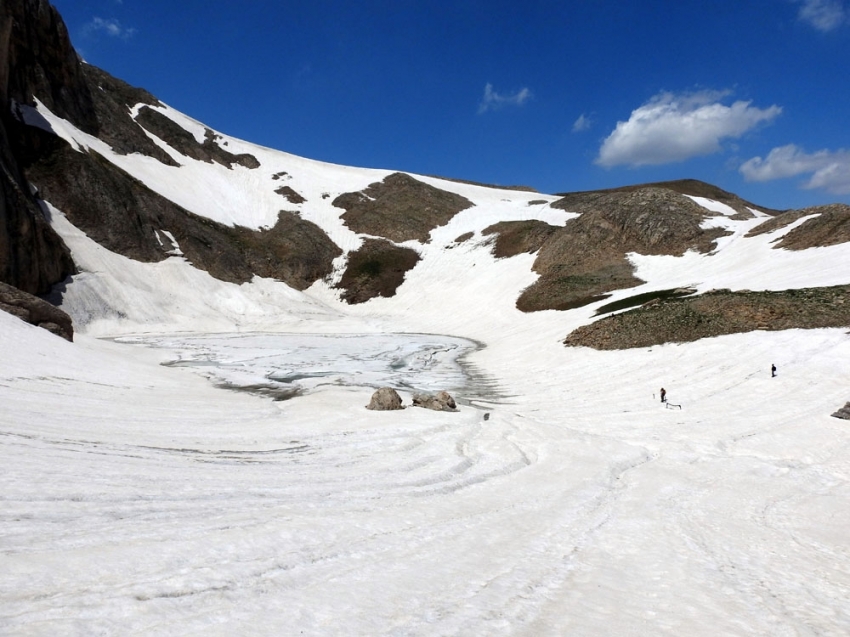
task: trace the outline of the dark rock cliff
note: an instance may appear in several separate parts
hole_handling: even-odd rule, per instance
[[[74,266],[67,248],[46,221],[22,171],[23,165],[52,143],[36,129],[24,125],[15,114],[14,104],[33,104],[35,95],[53,111],[90,133],[97,134],[98,128],[89,91],[83,75],[81,61],[72,47],[64,25],[55,9],[46,0],[3,0],[0,4],[0,280],[30,294],[43,294],[74,271]]]
[[[342,252],[319,227],[289,212],[281,211],[274,227],[257,231],[242,227],[230,227],[191,213],[151,190],[95,152],[78,152],[62,141],[54,150],[29,167],[27,174],[45,200],[62,210],[73,223],[95,241],[112,251],[141,262],[158,262],[172,255],[175,248],[162,232],[167,231],[173,235],[184,257],[195,266],[224,281],[244,283],[255,275],[282,280],[299,291],[331,273],[333,259]]]

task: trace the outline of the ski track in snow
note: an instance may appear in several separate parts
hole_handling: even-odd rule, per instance
[[[558,226],[573,215],[547,207],[555,198],[421,178],[469,197],[476,205],[435,231],[396,297],[345,307],[325,281],[302,293],[261,278],[240,286],[218,282],[176,256],[158,264],[138,264],[96,246],[52,207],[52,220],[81,268],[62,300],[79,324],[74,345],[0,312],[0,633],[19,635],[681,635],[841,636],[850,634],[850,437],[847,422],[828,416],[848,400],[850,337],[842,330],[759,332],[616,353],[564,348],[560,342],[571,329],[591,319],[595,305],[570,312],[518,313],[517,294],[534,280],[531,254],[496,261],[480,230],[500,220],[536,218]],[[389,174],[310,162],[227,138],[229,151],[257,154],[262,171],[226,170],[180,157],[186,172],[135,155],[120,157],[39,108],[49,126],[78,147],[93,147],[169,197],[202,172],[203,192],[180,190],[180,203],[255,228],[269,223],[278,182],[262,179],[286,169],[287,183],[309,200],[299,210],[347,250],[359,242],[328,201]],[[758,220],[732,221],[723,205],[696,198],[733,231],[711,255],[631,257],[645,286],[615,292],[605,303],[646,291],[682,286],[765,289],[845,283],[850,254],[846,245],[794,253],[770,247],[784,231],[743,239]],[[454,388],[461,405],[455,414],[417,409],[378,413],[365,410],[374,386],[395,383],[409,405],[411,391]],[[283,402],[217,388],[213,383],[243,386],[300,383],[301,396]],[[228,218],[256,190],[255,219]],[[662,385],[681,410],[662,407],[656,395]],[[163,106],[162,111],[198,133],[200,125]]]
[[[847,601],[850,452],[845,422],[823,415],[821,395],[837,403],[843,384],[818,376],[826,361],[847,360],[848,339],[836,331],[742,335],[687,347],[669,347],[616,355],[581,350],[556,380],[540,378],[536,394],[491,403],[486,410],[466,406],[452,415],[408,407],[400,412],[365,412],[369,388],[327,386],[283,404],[216,389],[189,370],[156,366],[159,350],[86,339],[74,347],[3,316],[6,352],[25,339],[53,357],[0,377],[0,449],[3,471],[0,596],[3,600],[0,626],[12,634],[173,633],[231,633],[247,626],[256,634],[746,634],[840,635],[850,626]],[[681,411],[664,409],[651,395],[650,376],[661,365],[696,388]],[[753,357],[792,343],[797,349],[772,380],[767,369],[747,376]],[[99,367],[65,375],[54,373],[79,360],[78,347]],[[722,379],[708,370],[712,354],[728,355]],[[750,395],[745,418],[732,417]]]

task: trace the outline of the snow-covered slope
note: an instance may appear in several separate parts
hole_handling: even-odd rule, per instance
[[[839,635],[850,633],[850,427],[829,415],[850,398],[850,336],[841,329],[751,333],[619,353],[566,348],[560,342],[570,330],[589,321],[599,303],[571,311],[518,312],[515,298],[535,280],[532,254],[496,260],[481,230],[499,221],[537,219],[558,227],[574,214],[549,207],[556,197],[415,176],[475,204],[432,232],[430,243],[406,242],[423,256],[394,296],[347,306],[327,280],[300,292],[266,278],[239,285],[219,281],[175,255],[156,265],[139,263],[101,248],[53,208],[52,219],[81,270],[64,294],[62,306],[75,317],[80,334],[72,345],[0,312],[0,491],[4,500],[0,529],[0,627],[9,634],[616,635]],[[469,384],[451,388],[463,402],[458,413],[365,410],[371,386],[313,383],[306,395],[282,403],[213,387],[203,367],[161,367],[211,332],[202,364],[248,367],[254,363],[215,343],[257,332],[373,336],[391,353],[396,332],[443,334],[475,340],[484,346],[466,357],[467,368],[489,380],[488,392]],[[307,201],[294,207],[347,251],[364,239],[347,228],[330,202],[390,173],[318,163],[220,136],[229,152],[253,154],[262,166],[226,168],[175,155],[182,167],[170,167],[140,155],[119,155],[40,108],[50,128],[80,148],[91,147],[188,211],[223,222],[258,228],[274,223],[282,178]],[[740,219],[718,202],[695,199],[715,215],[708,222],[732,230],[712,254],[631,257],[645,286],[616,292],[607,302],[647,290],[675,287],[777,289],[849,283],[850,245],[791,252],[770,247],[790,227],[757,237],[744,236],[761,218]],[[373,337],[305,363],[311,373],[342,369],[356,379],[359,360],[375,356]],[[162,112],[201,136],[204,127],[163,106]],[[403,397],[420,388],[411,373]],[[656,392],[664,386],[671,405],[661,405]],[[122,343],[95,337],[137,335]]]

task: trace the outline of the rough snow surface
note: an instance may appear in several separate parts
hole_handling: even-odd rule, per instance
[[[754,634],[844,634],[850,627],[848,552],[850,441],[846,423],[827,415],[846,400],[850,342],[841,330],[752,334],[630,352],[524,350],[489,370],[516,381],[512,395],[450,414],[411,408],[398,412],[369,412],[369,387],[326,385],[282,404],[220,389],[185,369],[159,366],[165,351],[80,337],[74,346],[1,314],[4,361],[0,378],[2,493],[0,623],[9,634],[230,634],[250,629],[253,634]],[[666,409],[654,395],[662,384],[679,409]],[[341,351],[339,360],[315,364],[354,365]],[[776,362],[780,375],[770,378],[769,363]],[[375,348],[363,339],[362,358]]]

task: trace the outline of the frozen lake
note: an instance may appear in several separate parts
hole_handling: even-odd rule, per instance
[[[242,333],[234,334],[200,335],[136,336],[116,339],[119,343],[138,344],[173,351],[175,358],[165,365],[191,368],[207,377],[217,386],[267,395],[281,401],[328,385],[377,388],[387,386],[402,392],[431,393],[443,390],[459,394],[456,398],[468,404],[477,400],[489,401],[499,396],[495,381],[483,374],[467,361],[465,357],[483,346],[473,340],[443,335],[400,333],[378,334],[303,334]]]

